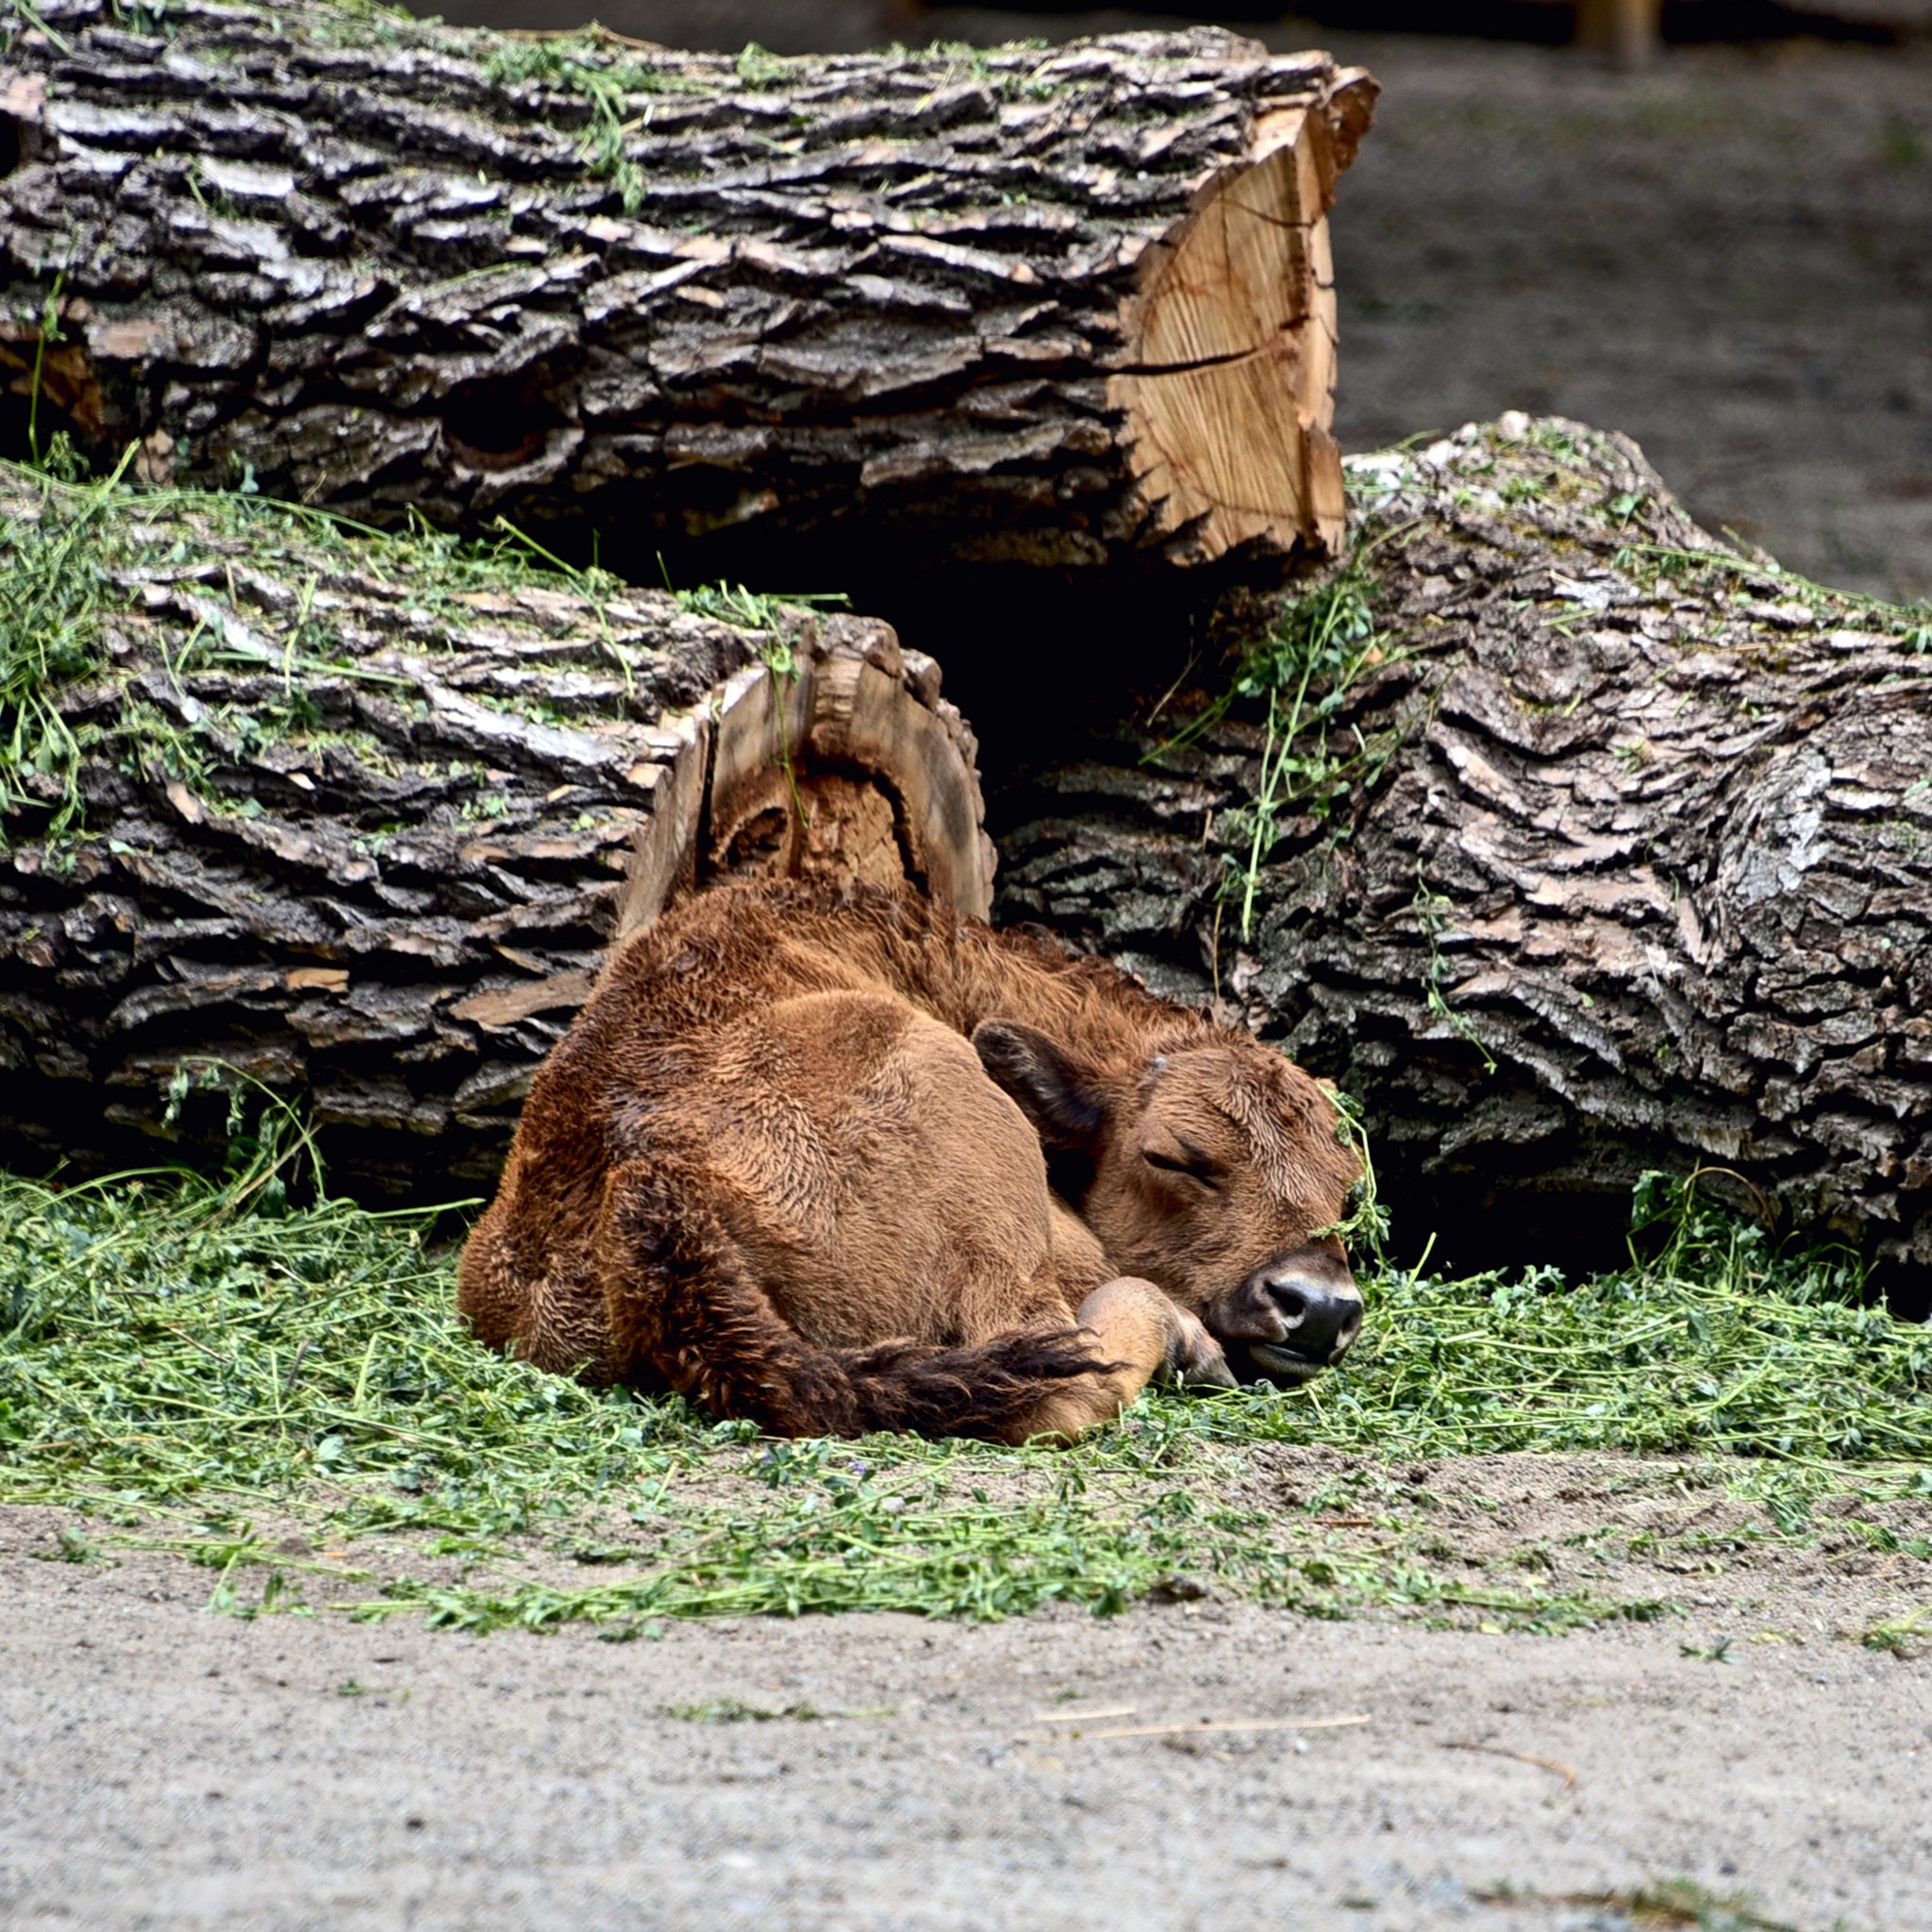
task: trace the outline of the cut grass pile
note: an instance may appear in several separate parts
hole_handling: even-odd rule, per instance
[[[1295,1396],[1257,1389],[1204,1398],[1150,1393],[1121,1424],[1067,1452],[909,1441],[764,1442],[748,1424],[714,1424],[677,1401],[598,1393],[493,1356],[453,1317],[454,1255],[423,1215],[376,1214],[336,1201],[293,1209],[270,1174],[272,1145],[250,1173],[221,1185],[176,1174],[140,1174],[66,1191],[0,1175],[0,1501],[70,1505],[100,1523],[62,1545],[77,1560],[118,1540],[174,1548],[218,1570],[218,1608],[299,1607],[310,1576],[360,1579],[358,1615],[415,1612],[468,1628],[592,1619],[623,1637],[661,1617],[874,1607],[992,1619],[1062,1600],[1110,1611],[1159,1589],[1215,1591],[1330,1616],[1371,1606],[1553,1627],[1657,1610],[1516,1566],[1474,1574],[1402,1527],[1400,1464],[1502,1451],[1612,1449],[1708,1454],[1722,1485],[1762,1505],[1775,1539],[1804,1540],[1811,1503],[1851,1488],[1869,1499],[1932,1494],[1932,1334],[1860,1304],[1857,1269],[1840,1255],[1789,1257],[1679,1188],[1649,1191],[1651,1259],[1574,1286],[1547,1274],[1450,1281],[1394,1273],[1371,1283],[1371,1336],[1347,1370]],[[1255,1474],[1275,1448],[1327,1447],[1310,1494],[1284,1503]],[[1335,1528],[1337,1507],[1391,1532],[1369,1540]]]

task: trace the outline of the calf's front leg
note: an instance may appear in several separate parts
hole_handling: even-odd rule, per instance
[[[1080,1328],[1093,1337],[1094,1353],[1107,1366],[1058,1387],[1043,1397],[1033,1413],[1008,1434],[1015,1442],[1040,1438],[1068,1442],[1090,1428],[1115,1419],[1158,1374],[1168,1371],[1189,1385],[1232,1388],[1238,1386],[1221,1349],[1197,1318],[1182,1309],[1153,1283],[1138,1277],[1119,1276],[1091,1291],[1081,1303],[1076,1320]]]

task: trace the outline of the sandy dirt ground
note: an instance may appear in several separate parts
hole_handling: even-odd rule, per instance
[[[1932,597],[1932,45],[1889,51],[1802,42],[1761,49],[1680,48],[1655,73],[1632,79],[1557,50],[1462,46],[1445,57],[1411,39],[1353,48],[1386,84],[1378,122],[1342,189],[1334,225],[1344,341],[1336,425],[1346,448],[1368,448],[1515,408],[1559,414],[1630,433],[1701,522],[1736,530],[1804,574],[1847,588],[1897,598]]]
[[[1675,1615],[1554,1636],[1443,1629],[1381,1616],[1324,1623],[1208,1596],[1101,1619],[1069,1609],[981,1628],[889,1615],[665,1624],[659,1637],[608,1643],[584,1627],[477,1638],[334,1613],[361,1586],[313,1591],[311,1616],[209,1614],[210,1574],[151,1552],[84,1564],[58,1561],[56,1511],[1,1511],[0,1924],[18,1928],[758,1927],[761,1932],[946,1932],[1024,1926],[1203,1932],[1276,1924],[1377,1932],[1452,1926],[1612,1932],[1640,1921],[1607,1901],[1688,1879],[1783,1926],[1894,1932],[1932,1926],[1932,1663],[1866,1648],[1842,1634],[1924,1596],[1924,1563],[1823,1550],[1741,1564],[1696,1558],[1667,1532],[1606,1578],[1616,1594],[1672,1593]],[[1732,1506],[1673,1494],[1621,1459],[1506,1458],[1431,1471],[1439,1529],[1472,1556],[1608,1522],[1681,1533]]]

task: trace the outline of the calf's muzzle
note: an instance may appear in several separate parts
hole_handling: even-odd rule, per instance
[[[1352,1284],[1341,1290],[1298,1274],[1266,1276],[1264,1286],[1289,1330],[1283,1339],[1301,1354],[1324,1361],[1336,1360],[1350,1348],[1362,1324],[1363,1304]]]
[[[1256,1372],[1274,1380],[1298,1384],[1342,1359],[1360,1333],[1364,1312],[1362,1297],[1344,1260],[1312,1245],[1280,1255],[1252,1273],[1233,1292],[1219,1299],[1207,1314],[1207,1324],[1226,1348],[1243,1350]]]

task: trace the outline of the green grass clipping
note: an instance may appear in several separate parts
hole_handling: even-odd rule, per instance
[[[1834,1249],[1788,1252],[1681,1183],[1652,1177],[1639,1192],[1630,1265],[1574,1282],[1547,1270],[1462,1278],[1368,1268],[1369,1330],[1346,1368],[1294,1394],[1259,1387],[1203,1397],[1151,1391],[1117,1424],[1067,1451],[907,1440],[773,1441],[671,1399],[596,1391],[497,1356],[475,1342],[453,1311],[460,1213],[377,1212],[327,1196],[309,1140],[279,1101],[249,1130],[236,1110],[234,1165],[221,1181],[161,1170],[66,1187],[0,1174],[0,1501],[66,1507],[59,1554],[82,1561],[126,1547],[169,1548],[214,1569],[212,1608],[412,1615],[469,1630],[591,1621],[611,1638],[649,1634],[664,1618],[883,1609],[986,1621],[1068,1603],[1108,1614],[1151,1595],[1239,1597],[1326,1617],[1376,1611],[1548,1630],[1663,1611],[1668,1604],[1558,1578],[1532,1549],[1474,1568],[1431,1533],[1416,1465],[1482,1455],[1604,1451],[1657,1459],[1659,1481],[1701,1483],[1752,1500],[1752,1539],[1805,1542],[1820,1498],[1932,1496],[1932,1334],[1871,1304],[1857,1259]]]

